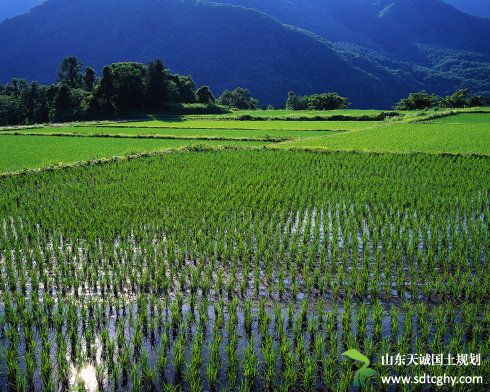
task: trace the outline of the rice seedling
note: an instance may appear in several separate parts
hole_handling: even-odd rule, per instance
[[[139,374],[139,370],[136,364],[135,363],[131,369],[130,375],[132,388],[132,392],[138,392],[142,391],[142,383],[141,378]]]
[[[257,361],[254,350],[254,341],[251,337],[248,342],[247,346],[245,350],[244,362],[243,373],[243,384],[248,388],[252,388],[256,380],[258,370],[257,367]]]
[[[105,378],[105,367],[103,363],[96,365],[96,377],[97,387],[99,391],[103,391]]]

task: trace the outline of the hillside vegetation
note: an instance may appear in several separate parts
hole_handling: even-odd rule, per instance
[[[443,0],[446,2],[456,7],[463,11],[473,15],[477,15],[483,17],[490,18],[490,2],[483,0]]]
[[[14,17],[21,14],[26,12],[35,6],[40,4],[45,0],[2,0],[0,3],[0,23],[3,19]]]
[[[0,39],[3,43],[0,65],[0,82],[4,83],[16,76],[47,83],[53,81],[58,64],[67,55],[76,55],[96,70],[113,61],[131,60],[145,63],[156,58],[163,58],[167,67],[180,74],[192,74],[199,85],[209,85],[216,94],[239,85],[248,88],[264,104],[284,105],[287,93],[292,90],[300,95],[331,91],[350,97],[354,106],[387,108],[410,92],[425,89],[445,96],[458,88],[469,88],[474,94],[486,94],[490,91],[489,64],[490,21],[464,14],[436,0],[397,1],[328,0],[326,4],[318,0],[307,0],[300,2],[271,1],[226,1],[222,4],[201,1],[153,0],[134,1],[124,0],[49,0],[31,12],[0,24]]]

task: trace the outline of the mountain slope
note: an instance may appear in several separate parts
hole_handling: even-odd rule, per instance
[[[328,91],[336,91],[349,97],[356,107],[389,107],[408,92],[425,89],[445,95],[457,88],[468,87],[475,93],[490,93],[490,21],[469,16],[438,0],[220,0],[221,4],[203,1],[183,0],[49,0],[28,13],[0,23],[0,41],[3,45],[0,60],[0,83],[17,76],[48,83],[53,81],[60,61],[67,55],[75,55],[98,70],[106,64],[116,61],[149,61],[160,57],[173,72],[193,75],[197,83],[210,85],[215,93],[240,85],[248,88],[264,103],[283,104],[288,91],[293,90],[300,94]]]
[[[47,82],[52,81],[59,63],[65,55],[78,55],[85,63],[99,69],[108,62],[129,60],[146,62],[160,56],[173,71],[192,74],[199,84],[208,84],[217,92],[240,85],[250,88],[255,95],[265,103],[283,104],[289,89],[304,93],[331,90],[350,96],[356,106],[390,106],[400,93],[392,88],[397,77],[386,73],[376,76],[354,66],[328,43],[312,35],[281,24],[269,16],[239,7],[202,2],[166,0],[109,0],[102,2],[95,0],[50,0],[31,12],[0,24],[0,40],[4,42],[3,55],[0,59],[0,81],[5,82],[13,76],[20,76]]]
[[[283,22],[311,31],[331,41],[354,43],[396,55],[403,60],[412,59],[419,60],[419,53],[414,44],[420,44],[463,51],[483,53],[490,57],[490,21],[474,17],[457,10],[440,0],[220,0],[221,2],[253,8],[267,13]]]
[[[465,12],[470,14],[479,16],[481,17],[490,18],[490,1],[486,0],[442,0]]]
[[[33,7],[42,3],[45,0],[0,0],[0,22],[4,19],[16,16],[26,12]]]
[[[425,88],[444,95],[458,87],[467,87],[480,94],[490,94],[490,20],[476,17],[466,14],[439,0],[220,0],[226,3],[257,9],[273,16],[282,22],[294,25],[311,31],[339,45],[353,56],[362,57],[371,63],[380,61],[391,70],[402,69]]]

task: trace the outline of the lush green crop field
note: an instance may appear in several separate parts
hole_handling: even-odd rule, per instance
[[[381,384],[380,376],[421,374],[460,376],[474,375],[489,379],[490,278],[488,273],[490,233],[490,158],[417,154],[369,154],[339,152],[259,151],[234,151],[173,153],[131,160],[0,178],[0,290],[2,309],[0,316],[1,378],[18,390],[26,386],[52,391],[70,386],[77,378],[99,390],[166,391],[204,391],[219,390],[350,391],[357,366],[341,353],[353,347],[366,355],[377,373],[362,390],[385,392],[394,388]],[[381,366],[381,355],[450,355],[480,353],[482,366]]]
[[[36,136],[16,136],[0,135],[0,173],[45,167],[61,163],[71,163],[115,156],[122,156],[135,153],[185,147],[190,145],[203,144],[216,146],[221,145],[261,145],[260,143],[244,142],[222,141],[176,140],[130,139],[121,139],[70,137]]]
[[[475,124],[487,124],[490,130],[490,113],[465,113],[463,114],[459,114],[452,116],[435,119],[430,121],[430,123],[441,124],[466,124],[470,125]]]
[[[126,127],[149,128],[153,127],[160,128],[176,128],[183,129],[187,128],[194,129],[219,129],[242,130],[266,130],[270,131],[275,130],[341,130],[364,129],[370,128],[382,124],[382,122],[370,121],[270,121],[248,121],[226,120],[211,120],[202,119],[198,120],[164,121],[155,120],[153,121],[141,121],[114,123],[113,126]]]
[[[417,152],[434,153],[471,154],[481,154],[490,155],[490,123],[474,121],[471,114],[468,122],[450,122],[451,117],[447,118],[447,122],[436,123],[390,124],[366,130],[348,132],[302,140],[282,143],[280,147],[289,148],[309,148],[333,150],[387,152],[408,153]]]
[[[340,131],[308,131],[298,130],[238,129],[206,129],[176,128],[159,128],[151,127],[147,128],[131,127],[127,128],[123,127],[79,126],[69,126],[65,127],[56,127],[34,128],[22,130],[10,131],[5,131],[4,134],[12,134],[13,132],[21,134],[39,134],[52,135],[60,134],[87,135],[128,136],[132,137],[137,136],[153,136],[183,138],[207,138],[254,139],[262,140],[273,139],[281,140],[292,139],[299,139],[331,134]]]
[[[179,147],[204,142],[216,145],[256,140],[267,141],[264,145],[286,148],[306,148],[335,150],[409,153],[413,152],[467,154],[490,154],[490,114],[464,113],[457,115],[420,122],[405,123],[402,119],[375,122],[371,121],[244,121],[208,119],[204,117],[190,120],[181,118],[177,121],[153,121],[93,124],[84,124],[0,131],[8,136],[0,135],[0,171],[7,171],[46,166],[57,163],[69,163],[131,153]],[[81,136],[110,136],[113,138],[93,137],[68,137],[48,136],[41,138],[22,136],[17,138],[16,134],[74,135]],[[129,138],[154,136],[170,140],[139,140]],[[424,119],[425,113],[412,114],[408,117],[410,122],[419,115]],[[239,145],[262,145],[251,142]],[[205,139],[223,139],[213,141]]]
[[[365,110],[347,109],[345,110],[317,111],[310,111],[306,110],[302,111],[282,110],[258,110],[242,111],[216,115],[208,115],[209,117],[226,118],[236,118],[240,116],[248,115],[256,117],[311,117],[320,116],[324,117],[333,116],[366,116],[364,115],[375,116],[380,114],[384,111],[378,110]]]
[[[358,366],[341,353],[354,348],[365,354],[376,374],[361,391],[393,391],[395,387],[382,384],[380,376],[425,374],[490,377],[490,277],[488,273],[490,232],[490,115],[463,110],[460,114],[435,119],[447,110],[410,113],[388,121],[244,121],[225,116],[185,116],[168,120],[69,125],[0,131],[0,258],[0,383],[10,391],[65,391],[82,382],[90,391],[324,391],[349,392]],[[481,354],[481,366],[382,366],[382,355]],[[7,173],[78,162],[56,170],[42,170],[12,175]],[[249,112],[255,116],[288,116],[288,111]],[[464,385],[464,391],[481,391],[481,385]],[[133,159],[94,160],[134,154]],[[234,146],[242,149],[211,149],[215,146]],[[367,112],[341,111],[360,117]],[[302,148],[339,151],[296,151]],[[255,142],[233,139],[264,139]]]

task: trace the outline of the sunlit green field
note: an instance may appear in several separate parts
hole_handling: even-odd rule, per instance
[[[395,374],[417,375],[420,369],[381,365],[381,358],[388,353],[481,353],[481,366],[472,368],[472,374],[487,380],[490,373],[488,335],[490,319],[488,264],[490,237],[490,113],[444,113],[422,112],[384,121],[245,121],[204,117],[118,123],[89,123],[0,130],[0,335],[0,380],[12,391],[127,391],[148,392],[187,391],[350,391],[357,365],[343,354],[355,348],[370,358],[370,369],[380,376]],[[468,376],[468,366],[425,366],[426,373]],[[394,391],[376,376],[361,391]]]
[[[211,146],[231,145],[254,146],[260,146],[261,143],[225,141],[168,140],[140,139],[121,139],[70,137],[36,136],[12,136],[0,135],[0,173],[19,171],[27,169],[40,168],[63,163],[64,164],[72,163],[116,156],[121,156],[149,151],[154,151],[186,147],[187,146],[204,144]]]
[[[434,124],[468,124],[466,125],[475,124],[490,124],[490,113],[463,113],[452,116],[444,117],[428,121]]]
[[[219,129],[242,130],[342,130],[361,129],[370,128],[382,124],[382,122],[372,121],[277,121],[248,121],[226,120],[208,120],[204,118],[199,120],[185,120],[187,119],[165,121],[161,120],[146,121],[124,122],[111,124],[109,125],[118,127],[157,128],[173,128],[182,129],[186,128],[195,129]]]
[[[354,131],[312,138],[305,140],[281,143],[280,146],[286,148],[314,148],[330,150],[386,152],[409,153],[417,152],[432,153],[475,154],[490,155],[490,122],[483,122],[481,118],[474,122],[452,123],[447,117],[446,122],[436,123],[393,124],[360,131]],[[490,119],[490,115],[485,115]]]
[[[381,357],[393,353],[481,354],[481,366],[471,366],[471,374],[486,380],[490,374],[488,337],[490,316],[488,264],[490,205],[489,157],[270,150],[242,150],[234,151],[188,151],[0,178],[0,216],[4,217],[0,238],[1,298],[0,377],[16,387],[11,391],[135,391],[140,392],[197,391],[307,391],[350,392],[357,366],[342,354],[354,348],[365,354],[378,376],[370,378],[362,391],[391,392],[397,390],[381,383],[379,376],[419,374],[419,367],[382,366]],[[442,366],[436,364],[422,367],[425,373],[467,377],[470,366]],[[484,391],[477,386],[459,391]]]
[[[148,137],[155,136],[173,138],[200,138],[204,139],[215,138],[243,139],[247,140],[256,139],[261,140],[274,139],[278,140],[301,139],[319,136],[323,136],[334,133],[341,132],[336,130],[331,131],[301,130],[257,129],[226,129],[220,128],[200,129],[184,128],[126,127],[78,126],[74,127],[67,126],[54,128],[50,127],[19,130],[15,131],[15,133],[24,134],[33,134],[56,135],[64,134],[69,135],[93,136],[97,135],[137,137],[141,136]],[[12,134],[14,132],[4,132]]]
[[[235,118],[241,116],[248,115],[256,117],[311,117],[320,116],[324,117],[341,115],[344,116],[350,116],[354,117],[359,116],[375,116],[380,114],[384,111],[378,110],[371,110],[349,109],[325,111],[302,110],[296,111],[280,109],[278,110],[248,110],[216,115],[206,115],[210,117],[225,118]]]
[[[260,146],[289,149],[296,148],[371,152],[476,154],[490,155],[490,113],[472,112],[467,109],[461,111],[417,112],[382,121],[287,121],[283,120],[245,121],[202,116],[184,116],[157,120],[91,123],[83,123],[13,129],[0,129],[0,172],[15,171],[31,168],[40,168],[60,163],[69,163],[186,146],[205,143],[211,146],[230,144],[243,147]],[[363,113],[376,114],[378,111],[340,111],[359,116]],[[264,115],[272,111],[261,111],[253,115]],[[274,111],[279,116],[286,111]]]

